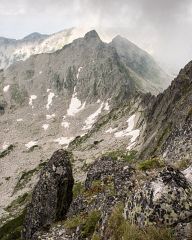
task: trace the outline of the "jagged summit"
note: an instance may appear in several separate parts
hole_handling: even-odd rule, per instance
[[[92,30],[88,32],[87,32],[84,37],[86,40],[94,39],[98,40],[102,41],[101,40],[97,32],[95,31],[97,30]]]

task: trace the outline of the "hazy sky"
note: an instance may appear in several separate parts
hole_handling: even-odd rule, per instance
[[[118,34],[122,35],[150,53],[163,65],[176,71],[185,65],[188,61],[192,59],[192,0],[0,0],[0,36],[15,38],[21,38],[32,32],[51,33],[59,31],[63,29],[78,26],[85,26],[89,28],[95,28],[100,33],[104,34],[110,38]]]

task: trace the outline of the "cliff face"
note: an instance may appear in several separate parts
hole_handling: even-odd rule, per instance
[[[191,159],[192,153],[192,123],[192,107],[192,62],[189,62],[180,72],[178,76],[164,92],[160,94],[155,98],[151,98],[152,103],[146,114],[147,124],[146,129],[144,135],[144,140],[145,144],[142,146],[143,150],[142,154],[146,157],[148,155],[156,155],[161,154],[169,162],[181,159],[188,161],[192,160]]]

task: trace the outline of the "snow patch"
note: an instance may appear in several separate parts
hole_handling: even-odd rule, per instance
[[[10,85],[8,85],[4,87],[3,90],[4,92],[8,92],[8,91],[10,87]]]
[[[45,131],[49,128],[49,124],[43,124],[42,127]]]
[[[192,166],[189,166],[188,168],[181,172],[185,175],[185,176],[188,181],[192,184]]]
[[[82,104],[80,100],[77,97],[76,87],[75,86],[74,90],[71,100],[69,107],[69,109],[67,111],[67,115],[69,116],[73,116],[77,113],[83,110],[85,107],[86,102],[85,102]]]
[[[47,93],[51,91],[51,89],[47,89]]]
[[[36,100],[37,98],[37,96],[35,95],[31,95],[29,99],[29,105],[33,107],[31,108],[34,108],[33,104],[33,100]]]
[[[69,128],[70,124],[69,122],[65,121],[64,120],[61,124],[61,126],[65,128]]]
[[[104,103],[102,102],[99,108],[85,120],[85,126],[81,129],[83,130],[87,130],[91,128],[99,114],[100,114],[104,105]]]
[[[102,100],[98,99],[97,101],[98,105],[101,101]]]
[[[56,95],[52,92],[49,92],[47,103],[46,108],[48,110],[52,104],[53,97]]]
[[[29,149],[34,146],[38,144],[38,141],[31,141],[26,144],[25,145],[27,149]]]
[[[53,118],[55,118],[56,115],[54,114],[56,113],[50,115],[46,115],[46,119],[49,120]]]
[[[83,67],[79,67],[78,70],[76,77],[78,79],[79,79],[79,75]]]
[[[114,129],[110,127],[109,129],[104,132],[108,133],[112,133],[114,132],[119,128],[114,128]]]
[[[22,122],[23,120],[24,119],[20,118],[15,121],[19,122]]]
[[[133,148],[136,143],[137,142],[134,142],[130,144],[126,149],[129,151]]]
[[[73,137],[68,137],[70,138],[66,137],[61,137],[59,138],[54,140],[54,142],[58,143],[60,145],[67,145],[75,138]]]
[[[105,103],[104,110],[109,111],[110,107],[108,101]]]
[[[136,140],[140,133],[140,130],[138,129],[133,130],[134,128],[135,121],[134,123],[134,121],[136,116],[135,115],[134,113],[127,121],[128,125],[127,129],[120,131],[115,133],[115,137],[118,138],[127,136],[131,136],[131,145],[130,145],[126,148],[129,150],[131,150],[134,145]]]
[[[42,73],[42,71],[39,71],[39,75],[43,74]]]
[[[137,129],[132,131],[128,134],[132,136],[131,141],[131,143],[135,142],[139,135],[140,135],[140,131],[141,130]]]
[[[119,138],[120,137],[129,136],[131,131],[132,131],[134,127],[134,123],[135,115],[132,115],[127,121],[128,125],[127,129],[120,131],[116,133],[115,132],[115,137]]]
[[[7,142],[3,143],[2,148],[4,150],[5,150],[9,147],[9,143],[5,143]]]

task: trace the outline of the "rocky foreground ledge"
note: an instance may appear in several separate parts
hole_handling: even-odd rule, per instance
[[[171,240],[176,239],[181,240],[187,240],[191,239],[192,204],[191,168],[183,172],[169,166],[165,166],[148,171],[140,171],[132,161],[133,153],[126,155],[119,153],[107,154],[99,158],[88,168],[86,180],[83,184],[79,182],[74,184],[72,170],[73,154],[64,150],[58,150],[52,156],[41,172],[39,180],[33,191],[31,201],[24,213],[24,220],[20,220],[21,227],[16,229],[22,229],[22,239],[26,240],[30,239],[77,240],[85,239],[94,240],[137,240]],[[0,239],[21,239],[20,233],[13,232],[4,236]],[[142,163],[141,168],[146,170],[146,166]],[[6,224],[3,231],[6,231],[7,226]],[[0,228],[0,237],[2,233],[2,228]]]

